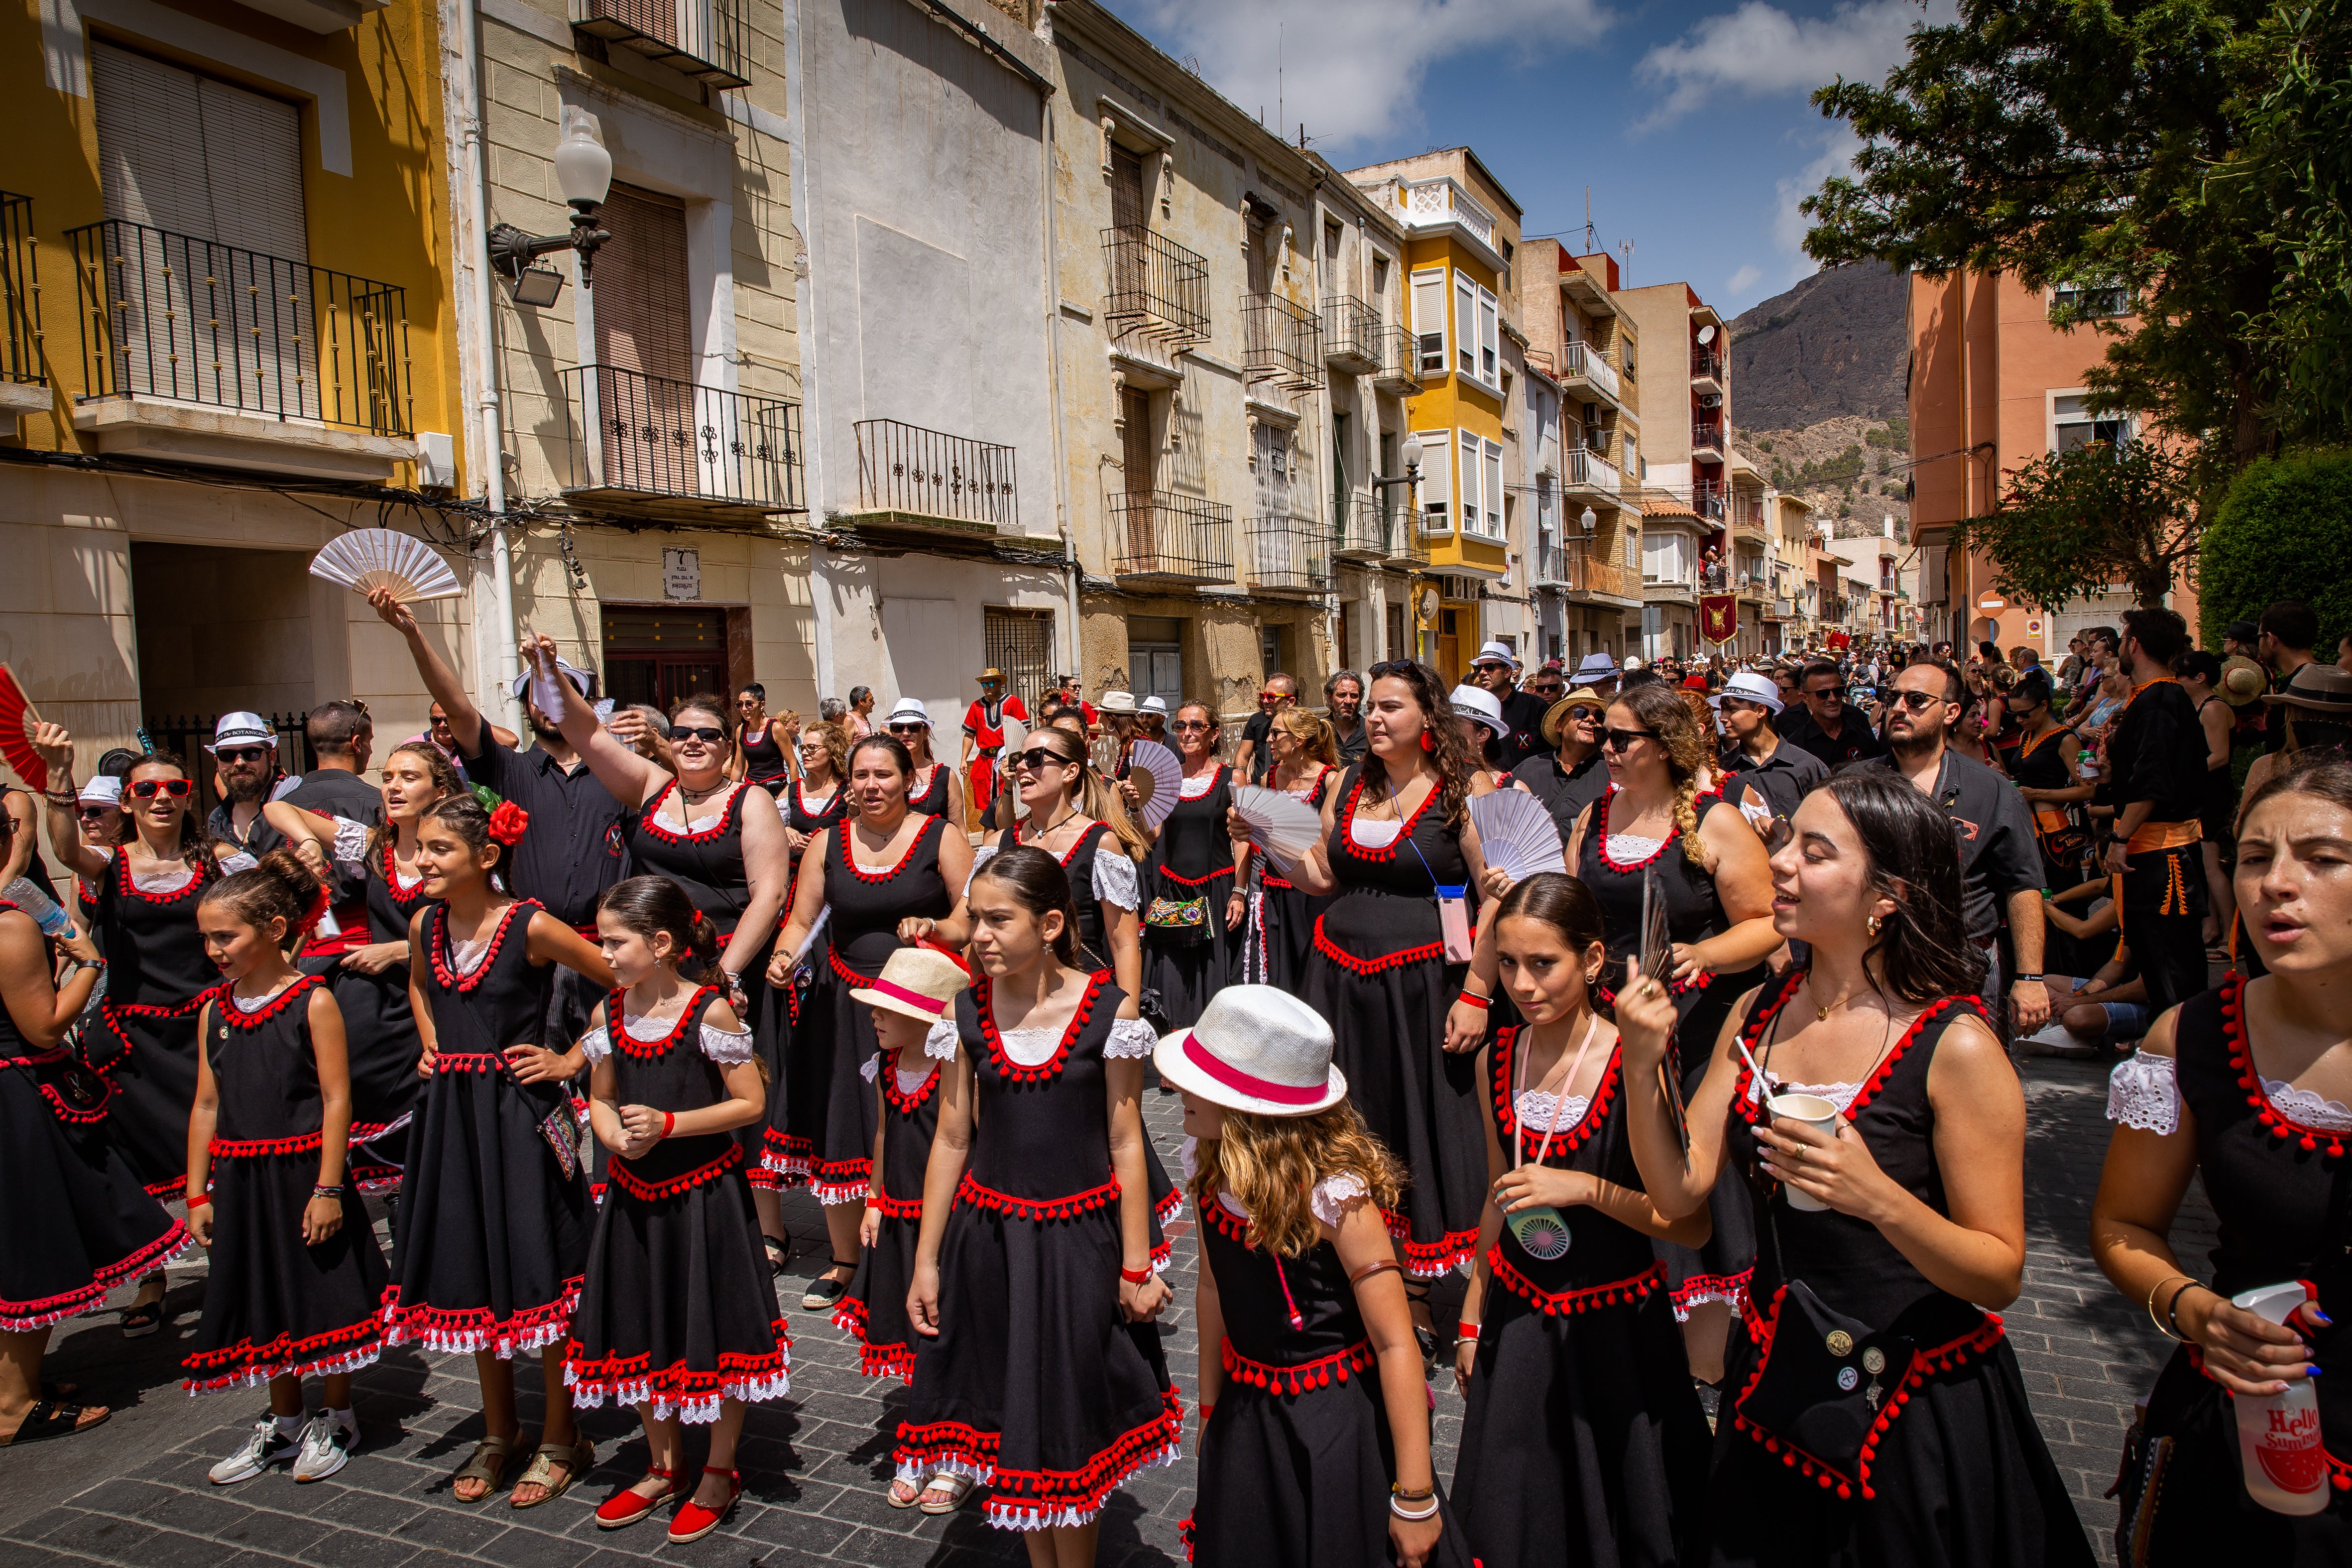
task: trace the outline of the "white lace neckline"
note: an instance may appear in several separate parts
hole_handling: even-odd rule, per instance
[[[493,938],[487,937],[473,941],[451,941],[451,959],[457,973],[468,975],[478,969],[488,954]]]
[[[1606,835],[1603,843],[1604,855],[1610,859],[1620,862],[1643,860],[1659,854],[1667,839],[1625,833]]]
[[[1396,842],[1402,831],[1402,824],[1395,821],[1369,820],[1351,814],[1349,829],[1350,839],[1359,846],[1369,848],[1383,848]]]
[[[1219,770],[1213,767],[1207,773],[1180,779],[1179,797],[1185,800],[1197,799],[1206,795],[1217,781]]]
[[[1572,1129],[1582,1121],[1591,1106],[1590,1096],[1570,1095],[1563,1100],[1547,1091],[1533,1089],[1517,1093],[1514,1103],[1517,1121],[1524,1131],[1537,1135]]]
[[[2263,1078],[2263,1083],[2265,1095],[2275,1108],[2297,1121],[2329,1131],[2352,1131],[2352,1109],[2315,1092],[2299,1089],[2285,1082]]]
[[[139,890],[150,893],[165,893],[182,890],[195,879],[196,874],[194,870],[183,868],[177,870],[166,872],[132,873],[131,880]]]
[[[1776,1092],[1781,1095],[1810,1095],[1831,1101],[1843,1115],[1864,1087],[1861,1083],[1835,1082],[1822,1084],[1780,1082]],[[1760,1079],[1751,1077],[1748,1090],[1748,1100],[1760,1104],[1762,1098],[1762,1085]]]
[[[286,986],[258,998],[248,999],[238,995],[232,991],[226,994],[231,1004],[242,1014],[257,1013],[280,998],[285,994]]]

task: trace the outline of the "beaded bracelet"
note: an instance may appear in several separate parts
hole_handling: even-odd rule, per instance
[[[312,1197],[317,1198],[340,1198],[344,1191],[341,1185],[315,1184],[312,1190]]]

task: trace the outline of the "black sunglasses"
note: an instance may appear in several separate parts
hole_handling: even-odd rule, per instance
[[[1179,731],[1206,731],[1215,727],[1209,722],[1202,721],[1177,721],[1171,727]]]
[[[892,723],[886,725],[887,731],[895,735],[899,734],[915,735],[926,732],[929,728],[927,724],[918,721]]]
[[[1890,693],[1891,700],[1911,711],[1921,712],[1932,706],[1940,704],[1947,700],[1934,694],[1914,690],[1900,690]]]
[[[705,726],[673,726],[670,736],[673,743],[691,739],[709,744],[723,744],[727,740],[727,732],[723,729]]]
[[[1014,755],[1011,760],[1028,772],[1034,773],[1049,764],[1059,767],[1074,766],[1074,761],[1043,746],[1030,748]]]
[[[223,763],[247,763],[263,761],[268,754],[268,749],[258,746],[239,747],[216,749],[214,754],[216,760]]]
[[[1391,677],[1408,677],[1419,668],[1415,660],[1399,659],[1372,664],[1367,672],[1370,679],[1376,679]]]
[[[1653,731],[1611,728],[1604,731],[1603,742],[1607,748],[1622,753],[1630,750],[1632,743],[1638,739],[1656,738],[1656,732]]]
[[[1848,686],[1842,684],[1811,690],[1805,695],[1843,700],[1848,693]]]
[[[85,805],[79,809],[78,816],[80,820],[86,822],[102,820],[109,812],[120,810],[118,807],[93,805]]]

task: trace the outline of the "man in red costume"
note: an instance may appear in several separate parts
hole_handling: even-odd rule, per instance
[[[996,760],[1005,742],[1005,720],[1008,715],[1026,727],[1030,718],[1019,695],[1007,696],[1003,671],[992,666],[980,672],[981,697],[971,704],[963,720],[962,763],[968,773],[966,798],[980,825],[986,826],[994,803],[998,771]]]

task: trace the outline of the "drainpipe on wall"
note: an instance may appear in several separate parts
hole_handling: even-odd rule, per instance
[[[1079,561],[1075,546],[1064,440],[1064,398],[1061,374],[1061,314],[1058,299],[1058,228],[1051,110],[1051,88],[1041,90],[1041,173],[1045,238],[1043,305],[1047,327],[1046,342],[1052,407],[1051,458],[1055,475],[1057,531],[1065,551],[1068,630],[1066,671],[1079,673],[1084,690],[1080,627]]]
[[[801,55],[804,38],[798,0],[784,0],[782,6],[787,100],[786,127],[793,222],[802,237],[804,263],[795,279],[795,316],[804,418],[802,446],[812,531],[821,531],[825,498],[820,374],[814,345],[822,340],[819,309],[813,280],[817,266],[819,232],[812,187],[816,174],[807,155],[803,93],[809,76]],[[820,701],[835,682],[831,586],[822,542],[808,544],[808,587],[811,598],[814,677]]]
[[[469,268],[475,331],[469,335],[478,358],[477,413],[486,503],[489,515],[495,623],[488,629],[489,648],[484,650],[480,610],[476,608],[476,648],[493,655],[499,676],[494,691],[483,691],[478,679],[476,697],[481,710],[512,722],[517,711],[510,687],[519,669],[512,566],[505,519],[507,507],[503,465],[502,405],[498,370],[492,295],[486,257],[488,222],[478,36],[479,21],[476,0],[456,0],[454,18],[445,11],[445,24],[454,20],[459,56],[458,79],[464,156],[464,196],[470,234],[461,233],[461,263]]]

